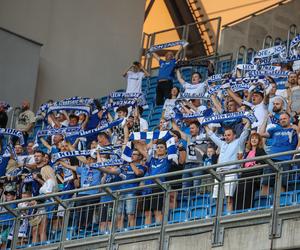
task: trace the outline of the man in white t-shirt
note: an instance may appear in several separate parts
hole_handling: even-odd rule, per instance
[[[179,69],[176,72],[179,83],[182,84],[182,85],[184,89],[184,93],[192,94],[203,95],[205,94],[206,87],[204,82],[199,82],[202,80],[202,76],[201,75],[199,72],[194,72],[191,77],[191,83],[186,82],[182,77]]]
[[[141,93],[142,91],[142,80],[145,76],[147,77],[151,76],[150,75],[139,62],[133,62],[133,63],[126,71],[122,76],[127,78],[127,87],[126,92],[129,93]]]
[[[257,121],[252,124],[252,129],[256,128],[258,132],[260,128],[263,123],[265,118],[268,114],[267,105],[263,103],[264,98],[264,94],[263,90],[259,87],[255,87],[253,91],[249,93],[249,97],[247,98],[252,102],[245,101],[243,100],[235,93],[229,88],[226,89],[229,96],[236,102],[241,106],[241,105],[245,105],[251,108],[253,111],[257,119]]]

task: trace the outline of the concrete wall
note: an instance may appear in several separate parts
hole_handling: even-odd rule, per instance
[[[30,90],[36,90],[36,85],[38,72],[40,53],[40,45],[27,40],[13,34],[4,30],[0,29],[0,101],[6,101],[13,107],[20,106],[20,102],[25,98],[24,93],[26,93],[26,99],[33,103],[35,96],[35,91],[27,91]]]
[[[278,7],[252,18],[234,25],[234,26],[227,28],[222,30],[220,46],[220,52],[225,53],[234,52],[234,57],[238,49],[241,45],[245,45],[248,48],[252,47],[256,50],[262,49],[263,40],[267,35],[271,35],[275,39],[276,37],[280,37],[284,40],[286,40],[289,27],[292,24],[296,24],[298,27],[298,33],[300,29],[300,1],[294,0],[294,1]]]
[[[35,104],[38,105],[50,98],[57,99],[77,95],[93,97],[99,97],[107,94],[112,90],[125,87],[125,83],[121,76],[122,73],[129,63],[138,58],[143,23],[145,0],[48,0],[28,0],[24,1],[14,0],[0,0],[0,26],[34,40],[44,44],[41,53],[39,73]],[[24,93],[24,97],[35,90],[31,89]]]

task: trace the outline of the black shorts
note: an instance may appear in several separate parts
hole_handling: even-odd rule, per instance
[[[102,204],[99,209],[99,216],[100,222],[104,222],[111,221],[112,219],[113,207],[113,203],[105,203],[107,204]]]
[[[162,194],[157,194],[153,193],[153,195],[146,197],[145,196],[144,205],[144,210],[147,211],[162,211],[164,199],[164,195]]]

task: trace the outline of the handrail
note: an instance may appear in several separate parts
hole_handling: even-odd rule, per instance
[[[256,14],[260,14],[260,13],[270,9],[274,7],[279,6],[285,4],[287,3],[285,2],[289,2],[293,0],[281,0],[281,1],[274,4],[268,6],[252,13],[245,16],[237,19],[221,26],[224,28],[227,28],[233,24],[237,23],[246,19],[250,17],[254,17],[258,15]]]
[[[13,204],[17,204],[23,202],[35,200],[43,200],[52,198],[57,196],[61,196],[67,194],[73,194],[84,191],[88,191],[103,188],[114,186],[118,186],[122,184],[129,184],[147,180],[152,180],[165,177],[169,177],[186,173],[195,172],[200,170],[204,170],[206,171],[210,170],[214,170],[220,167],[242,164],[251,161],[255,161],[270,160],[275,157],[283,156],[288,155],[293,155],[300,154],[300,150],[293,150],[291,151],[261,156],[249,159],[245,159],[223,163],[216,164],[209,166],[203,166],[195,168],[189,169],[173,172],[151,176],[122,181],[113,183],[103,184],[95,186],[83,188],[76,189],[62,192],[58,192],[50,194],[37,196],[23,199],[0,203],[0,206],[5,206]],[[156,184],[151,184],[148,186],[142,186],[145,187],[154,187]],[[103,196],[105,193],[98,193],[97,196]],[[225,171],[227,172],[222,172],[222,174],[230,173],[230,171]],[[280,162],[276,162],[277,165],[283,164]],[[233,171],[239,171],[242,169],[230,170]],[[123,189],[122,192],[125,192],[129,189]],[[122,190],[118,190],[119,192]]]

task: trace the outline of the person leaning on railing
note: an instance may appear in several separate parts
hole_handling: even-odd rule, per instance
[[[287,112],[280,114],[279,121],[279,125],[269,128],[267,131],[265,127],[266,122],[263,123],[263,127],[260,131],[261,136],[266,138],[271,139],[270,154],[272,154],[290,151],[296,149],[298,143],[298,139],[297,132],[291,124],[291,116]],[[274,185],[274,178],[266,177],[262,181],[263,186],[262,187],[262,195],[266,195],[269,194],[269,187]],[[279,156],[271,159],[275,162],[280,162],[290,160],[294,157],[291,155],[285,155],[283,156]],[[283,193],[286,189],[288,181],[288,175],[283,173],[282,177],[281,190]],[[290,163],[289,165],[284,163],[280,165],[280,166],[283,171],[287,171],[291,169]],[[272,167],[264,168],[263,174],[275,173]]]
[[[240,177],[241,178],[254,177],[246,180],[239,181],[238,191],[237,198],[237,209],[243,209],[250,208],[256,191],[260,191],[260,178],[253,178],[262,174],[262,169],[258,169],[260,170],[255,170],[243,172]],[[262,146],[264,146],[263,142],[263,138],[258,133],[254,132],[250,136],[246,144],[246,147],[243,156],[244,159],[251,159],[255,157],[266,155],[266,153]],[[265,163],[262,161],[251,161],[243,164],[243,168],[251,169],[253,166]]]

